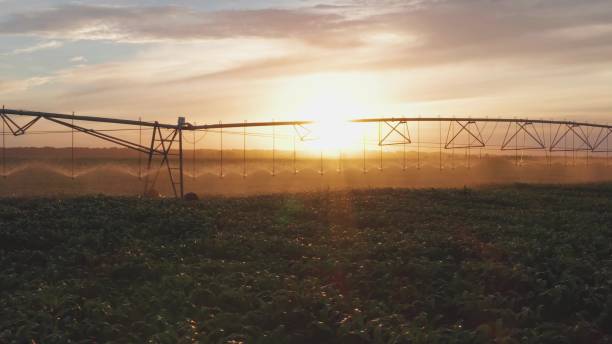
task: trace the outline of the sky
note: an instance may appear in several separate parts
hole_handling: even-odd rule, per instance
[[[173,123],[177,116],[186,116],[191,122],[208,123],[223,121],[341,118],[404,115],[524,116],[606,122],[612,120],[612,0],[416,0],[394,1],[345,0],[329,1],[290,0],[178,1],[131,0],[121,1],[0,0],[0,102],[11,108],[132,118],[139,116]]]

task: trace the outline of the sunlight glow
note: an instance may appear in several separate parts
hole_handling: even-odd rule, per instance
[[[312,131],[311,136],[312,140],[308,141],[306,147],[313,150],[321,150],[325,152],[331,152],[339,150],[355,150],[361,147],[363,134],[358,125],[351,124],[350,120],[359,117],[375,108],[376,104],[380,101],[378,84],[377,80],[371,77],[355,74],[317,74],[296,79],[286,88],[291,91],[281,92],[285,99],[291,99],[293,103],[287,104],[290,111],[300,118],[315,121],[314,125],[308,126]],[[295,92],[287,97],[287,92]]]

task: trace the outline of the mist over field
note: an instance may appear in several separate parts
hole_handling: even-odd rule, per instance
[[[457,149],[454,153],[446,151],[442,154],[430,152],[425,153],[407,152],[405,160],[402,152],[382,152],[367,151],[364,164],[363,154],[324,154],[323,159],[317,154],[297,152],[295,162],[291,151],[275,151],[273,159],[271,151],[246,151],[246,162],[240,150],[224,150],[222,163],[219,150],[198,150],[193,161],[193,151],[185,151],[185,192],[195,192],[200,195],[243,195],[330,190],[382,188],[425,188],[436,187],[453,188],[472,187],[495,184],[528,183],[582,183],[612,181],[612,165],[605,154],[589,155],[585,153],[555,152],[550,160],[545,155],[529,156],[512,153],[503,155],[472,149],[467,156],[465,149]],[[128,195],[142,195],[147,175],[147,156],[122,149],[75,149],[73,166],[71,149],[35,148],[11,148],[6,151],[5,178],[0,178],[0,196],[77,195],[89,194]],[[162,196],[173,196],[165,165],[159,172],[155,188]],[[153,162],[149,178],[154,178],[160,162],[158,157]]]

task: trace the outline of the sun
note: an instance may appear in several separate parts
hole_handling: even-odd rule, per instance
[[[352,105],[342,102],[336,97],[325,95],[313,100],[310,104],[308,114],[306,118],[315,122],[309,126],[311,139],[307,142],[306,147],[311,149],[324,151],[347,150],[355,149],[360,146],[362,139],[362,133],[358,125],[350,122],[357,110],[351,110]]]
[[[329,152],[340,150],[357,150],[362,146],[363,132],[359,125],[349,121],[361,117],[375,107],[378,92],[377,83],[360,75],[344,74],[318,74],[296,79],[284,94],[291,93],[287,99],[291,99],[290,108],[298,117],[315,122],[308,128],[312,131],[305,147],[312,150],[319,150]]]

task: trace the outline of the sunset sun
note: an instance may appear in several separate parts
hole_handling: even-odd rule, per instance
[[[297,78],[288,87],[279,93],[278,98],[283,100],[289,113],[295,113],[298,117],[313,121],[309,128],[311,132],[306,148],[312,150],[333,151],[340,150],[354,150],[359,148],[363,139],[363,129],[350,123],[351,120],[372,112],[380,101],[379,86],[374,77],[352,74],[319,74],[312,76]]]

